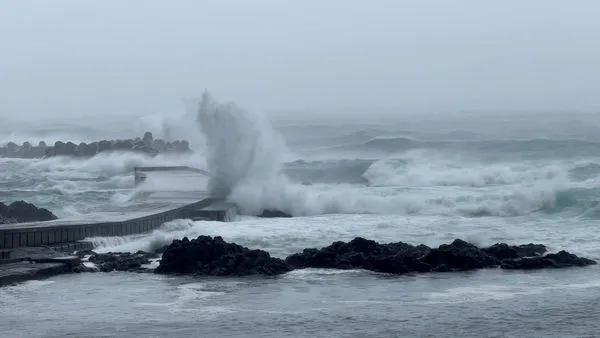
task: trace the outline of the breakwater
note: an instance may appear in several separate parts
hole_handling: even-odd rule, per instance
[[[191,152],[188,141],[184,140],[178,140],[170,142],[160,139],[154,139],[151,132],[145,132],[143,136],[132,139],[112,140],[102,140],[89,143],[82,142],[77,144],[70,141],[56,141],[52,146],[44,141],[39,141],[36,146],[29,142],[25,142],[20,145],[10,142],[0,148],[0,157],[11,158],[21,158],[26,159],[41,158],[57,156],[67,156],[89,158],[101,153],[116,151],[127,151],[143,153],[151,156],[155,156],[162,153],[187,153]]]
[[[92,221],[93,216],[86,219],[75,219],[20,223],[0,225],[0,250],[31,246],[59,246],[80,241],[88,237],[107,236],[123,236],[148,232],[152,231],[166,222],[176,219],[188,218],[198,220],[232,221],[236,214],[235,206],[222,201],[209,198],[205,198],[195,202],[183,204],[170,203],[145,207],[146,212],[137,212],[135,206],[129,207],[130,212],[123,210],[119,212],[107,212],[94,214],[98,219],[108,219],[104,221]]]

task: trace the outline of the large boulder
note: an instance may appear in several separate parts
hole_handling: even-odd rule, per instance
[[[271,257],[267,252],[260,250],[252,250],[234,243],[227,243],[221,237],[199,236],[198,238],[190,240],[186,237],[181,240],[175,240],[165,248],[160,264],[154,272],[164,274],[186,274],[220,276],[268,275],[276,275],[289,272],[292,268],[281,259]]]
[[[7,205],[1,202],[0,203],[0,224],[26,222],[43,221],[54,220],[59,218],[48,210],[44,208],[39,208],[32,204],[24,201],[17,201]]]

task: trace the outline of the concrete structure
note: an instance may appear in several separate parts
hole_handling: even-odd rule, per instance
[[[0,251],[3,258],[10,258],[10,249],[22,247],[50,246],[59,249],[86,248],[86,244],[78,242],[90,237],[123,236],[148,232],[160,227],[163,223],[177,219],[187,219],[225,221],[232,221],[236,215],[236,207],[220,199],[215,199],[208,197],[205,191],[145,191],[141,190],[133,201],[125,205],[113,207],[102,212],[90,214],[77,218],[48,221],[11,224],[0,225]],[[172,171],[190,171],[205,174],[202,170],[185,167],[137,167],[135,172]]]
[[[234,220],[237,215],[237,209],[234,204],[227,202],[223,200],[214,200],[211,204],[203,208],[193,209],[189,211],[188,217],[194,221],[202,221],[200,220],[214,221],[229,222]]]
[[[205,170],[199,169],[186,166],[148,166],[144,167],[134,167],[134,178],[135,186],[137,186],[145,181],[148,177],[148,173],[155,172],[186,172],[197,173],[201,174],[205,176],[209,176],[209,172]]]
[[[137,167],[134,173],[137,188],[132,199],[129,203],[77,218],[38,222],[7,224],[0,225],[0,286],[67,273],[74,272],[74,268],[80,264],[79,257],[65,256],[60,252],[70,252],[88,249],[93,249],[93,243],[83,240],[90,237],[121,236],[150,232],[166,222],[178,219],[209,220],[226,222],[234,220],[237,211],[234,205],[223,200],[209,197],[206,192],[195,188],[197,184],[189,173],[207,175],[206,171],[187,167]],[[155,184],[140,185],[151,175],[156,172],[187,173],[187,175],[158,177],[157,182],[166,179],[169,190],[155,190]],[[193,190],[182,190],[174,185],[172,179],[184,182],[183,187]]]
[[[80,258],[76,256],[63,255],[49,248],[39,247],[33,248],[21,248],[13,250],[13,258],[10,259],[0,260],[0,286],[8,285],[33,279],[40,279],[60,274],[74,272],[81,264]]]

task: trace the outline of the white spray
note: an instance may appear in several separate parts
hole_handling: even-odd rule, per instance
[[[264,189],[277,180],[284,179],[280,172],[282,160],[282,155],[286,150],[282,137],[273,128],[269,120],[263,115],[242,110],[237,107],[232,103],[220,104],[214,101],[208,92],[205,92],[198,107],[197,122],[206,141],[208,170],[213,174],[209,184],[209,190],[214,196],[225,197],[232,197],[240,187],[251,184],[255,188]],[[252,209],[267,207],[255,205]]]

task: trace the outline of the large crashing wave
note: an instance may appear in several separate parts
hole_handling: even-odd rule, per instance
[[[208,189],[215,196],[225,197],[236,204],[242,214],[256,215],[267,209],[275,209],[297,216],[315,215],[330,213],[386,213],[386,210],[394,210],[398,200],[386,200],[385,196],[365,196],[364,191],[358,190],[354,186],[325,184],[308,186],[293,182],[282,171],[282,164],[289,151],[281,135],[277,133],[265,115],[243,110],[231,103],[221,104],[215,101],[206,91],[198,107],[197,121],[206,143],[206,161],[211,176]]]
[[[242,110],[232,103],[220,104],[213,100],[209,94],[205,92],[198,108],[197,121],[206,142],[208,168],[212,175],[209,185],[209,190],[214,196],[225,197],[236,194],[242,186],[251,185],[262,190],[280,178],[282,155],[285,150],[283,139],[272,127],[269,120],[262,115]]]
[[[416,150],[404,151],[388,158],[375,161],[348,160],[345,164],[339,161],[337,170],[330,165],[319,168],[313,162],[297,161],[286,164],[285,173],[282,165],[289,152],[281,135],[277,133],[266,116],[243,110],[231,103],[219,104],[206,92],[198,106],[197,121],[206,143],[206,161],[212,176],[209,186],[213,195],[225,197],[237,205],[242,213],[255,215],[266,209],[276,209],[298,216],[331,213],[365,213],[388,214],[486,216],[516,216],[539,212],[546,213],[562,212],[565,208],[586,209],[597,206],[592,202],[600,186],[600,182],[594,173],[586,178],[577,178],[578,170],[587,173],[594,168],[578,164],[556,160],[488,163],[447,154],[453,152]],[[302,185],[302,179],[310,180],[310,169],[318,170],[322,180],[312,180],[313,185]]]

